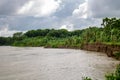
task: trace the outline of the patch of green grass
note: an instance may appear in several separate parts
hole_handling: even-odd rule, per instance
[[[114,53],[115,58],[119,60],[120,58],[120,52],[115,52],[117,53]]]
[[[113,73],[108,74],[105,76],[106,80],[120,80],[120,63],[117,67],[115,72]]]
[[[82,80],[93,80],[91,78],[87,77],[83,77]]]
[[[110,45],[116,45],[120,46],[120,42],[103,42],[103,44]]]
[[[120,64],[118,65],[117,66],[116,71],[112,73],[110,73],[106,75],[105,76],[105,80],[120,80]],[[82,80],[93,80],[91,78],[87,77],[83,77]]]

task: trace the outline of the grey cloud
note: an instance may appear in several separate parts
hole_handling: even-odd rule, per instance
[[[20,8],[27,2],[30,0],[0,0],[0,15],[15,15],[16,11]]]
[[[51,16],[45,17],[40,17],[26,16],[28,15],[24,16],[16,15],[15,14],[23,5],[29,1],[30,0],[0,0],[0,31],[2,31],[2,33],[6,32],[10,32],[8,33],[10,34],[17,31],[25,31],[34,29],[38,29],[53,28],[58,29],[63,25],[69,25],[73,24],[74,29],[80,29],[85,28],[89,26],[94,26],[92,25],[96,26],[100,25],[100,20],[90,18],[84,19],[80,19],[72,16],[72,13],[74,9],[78,8],[79,4],[83,3],[85,1],[83,0],[62,0],[62,4],[60,6],[61,8],[53,14]],[[91,5],[91,9],[92,11],[92,7]],[[2,35],[4,36],[3,34]]]
[[[10,14],[15,14],[15,13],[17,10],[19,8],[29,1],[30,0],[12,0],[10,3],[10,0],[1,0],[0,7],[0,23],[0,27],[3,27],[5,25],[9,25],[8,28],[9,26],[9,30],[21,30],[23,31],[32,29],[45,28],[58,28],[62,25],[63,25],[67,17],[70,17],[72,14],[72,12],[74,9],[76,7],[82,2],[85,0],[62,0],[62,4],[61,6],[62,8],[51,16],[49,17],[42,18],[38,18],[30,16],[18,16],[16,15],[14,16]],[[1,7],[5,7],[3,10]],[[65,7],[62,7],[63,6]],[[68,21],[69,23],[69,20]]]
[[[120,17],[120,0],[88,0],[88,10],[91,17],[99,18],[104,17]]]
[[[96,26],[100,25],[100,20],[90,18],[86,19],[79,19],[72,16],[72,14],[73,10],[77,8],[79,5],[80,4],[84,2],[84,0],[62,0],[62,2],[61,9],[57,11],[57,12],[52,15],[48,17],[41,17],[25,16],[19,16],[15,15],[13,16],[18,9],[30,0],[0,0],[1,4],[0,2],[0,29],[1,29],[6,26],[7,26],[10,31],[24,31],[33,29],[37,29],[41,28],[39,29],[50,28],[54,28],[58,29],[63,25],[67,25],[72,24],[74,25],[74,29],[80,29],[85,28],[89,26],[94,26],[92,25]],[[92,11],[92,7],[91,5],[91,9]],[[4,9],[1,8],[5,7],[4,8]]]
[[[73,10],[81,3],[85,1],[83,0],[62,0],[61,9],[54,14],[56,16],[62,18],[64,18],[72,15]]]
[[[64,23],[74,24],[74,29],[82,29],[87,28],[91,26],[95,26],[100,27],[101,25],[101,19],[91,18],[87,18],[85,19],[81,18],[69,17],[65,19],[65,21],[64,19],[62,23],[66,24]],[[65,22],[66,21],[68,22]]]
[[[9,30],[13,30],[24,31],[33,29],[37,29],[42,28],[42,29],[47,28],[57,28],[59,24],[60,20],[59,18],[55,17],[40,18],[36,18],[31,16],[32,17],[28,16],[24,17],[26,16],[8,16],[6,17],[0,18],[0,29],[4,27],[4,25],[9,25],[8,28],[9,26]]]
[[[72,17],[68,16],[70,17],[65,18],[51,17],[43,18],[27,17],[22,17],[18,16],[20,17],[12,16],[8,16],[10,17],[2,18],[1,17],[0,24],[0,29],[5,28],[3,27],[7,26],[9,30],[25,31],[28,30],[34,29],[38,29],[53,28],[58,29],[63,25],[67,25],[72,24],[74,25],[74,29],[81,29],[86,28],[90,26],[96,26],[100,25],[100,20],[94,19],[80,19]]]

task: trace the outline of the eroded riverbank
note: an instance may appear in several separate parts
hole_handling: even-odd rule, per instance
[[[120,45],[111,45],[100,43],[90,43],[92,44],[88,43],[90,44],[83,44],[81,49],[91,51],[102,52],[106,54],[107,54],[108,57],[115,57],[113,58],[118,57],[119,60],[120,58]],[[118,53],[118,54],[117,55],[117,53]]]
[[[110,72],[114,70],[116,66],[114,66],[120,62],[116,60],[108,57],[105,54],[96,52],[85,51],[81,50],[67,49],[47,49],[39,47],[17,47],[1,46],[0,49],[0,80],[81,80],[82,77],[86,76],[90,77],[94,79],[102,80],[104,79],[104,75],[108,72]]]

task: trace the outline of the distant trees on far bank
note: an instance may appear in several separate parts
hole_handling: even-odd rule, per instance
[[[80,30],[68,31],[64,29],[57,30],[53,29],[47,29],[41,30],[43,29],[33,30],[27,31],[26,33],[18,32],[13,34],[13,37],[0,37],[0,45],[15,45],[22,44],[24,46],[28,45],[29,46],[31,45],[38,46],[39,43],[39,46],[45,46],[49,44],[49,46],[53,44],[55,45],[68,46],[72,45],[74,46],[78,46],[78,44],[87,43],[101,42],[108,43],[120,43],[120,19],[116,18],[104,18],[102,24],[100,25],[104,26],[99,28],[97,27],[91,27],[84,29]]]

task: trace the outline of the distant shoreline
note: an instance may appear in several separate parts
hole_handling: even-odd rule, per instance
[[[59,46],[55,47],[49,46],[16,46],[10,45],[10,47],[22,47],[20,48],[25,47],[36,47],[47,48],[60,49],[70,49],[83,50],[89,51],[100,52],[105,53],[108,57],[112,57],[117,59],[120,60],[120,54],[119,56],[120,50],[120,45],[118,45],[112,44],[114,45],[100,43],[85,43],[87,44],[83,44],[79,47],[75,47],[65,46]],[[4,45],[3,45],[1,46],[6,46]],[[119,53],[118,54],[118,55],[115,54]]]
[[[116,54],[117,53],[119,53],[120,51],[120,45],[111,45],[100,43],[92,43],[90,44],[89,42],[88,44],[84,44],[80,47],[82,48],[76,47],[58,47],[56,48],[63,49],[77,49],[84,50],[97,52],[101,52],[105,53],[108,57],[111,57],[116,58],[116,55],[118,58],[117,57],[118,61],[120,59]],[[46,48],[52,48],[54,47],[46,46],[48,47],[43,47]]]

